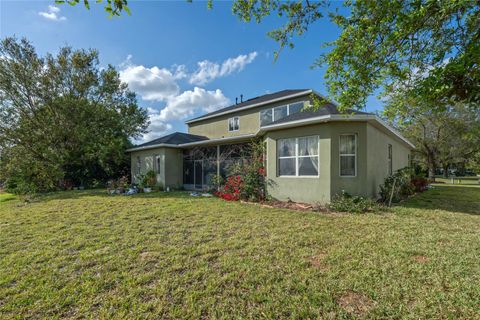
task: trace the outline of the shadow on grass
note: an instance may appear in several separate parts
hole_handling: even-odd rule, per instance
[[[106,189],[89,189],[87,190],[82,190],[62,191],[40,194],[35,197],[35,201],[46,202],[53,200],[68,199],[78,199],[86,197],[98,197],[115,199],[116,198],[143,198],[147,199],[160,198],[185,198],[190,197],[189,195],[190,191],[173,191],[169,192],[157,191],[149,193],[138,193],[133,195],[115,194],[114,195],[107,193]]]
[[[462,185],[442,185],[438,184],[433,186],[433,188],[410,199],[405,202],[398,205],[400,207],[422,209],[443,210],[456,213],[462,213],[480,215],[480,187],[476,186]]]

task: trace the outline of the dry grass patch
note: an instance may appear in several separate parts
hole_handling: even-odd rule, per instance
[[[413,256],[412,258],[415,262],[424,264],[425,263],[429,262],[430,259],[427,257],[423,255],[415,255],[417,256]]]
[[[376,303],[366,295],[356,292],[352,291],[348,291],[340,296],[337,300],[337,304],[344,310],[349,314],[358,317],[363,317],[371,311],[375,307]]]

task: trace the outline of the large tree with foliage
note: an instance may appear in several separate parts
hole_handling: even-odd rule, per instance
[[[480,110],[471,108],[462,104],[457,105],[444,108],[442,111],[433,111],[417,113],[412,112],[410,117],[406,118],[398,122],[405,136],[411,140],[416,146],[415,152],[419,161],[424,167],[428,169],[429,177],[433,179],[436,167],[442,167],[447,175],[449,167],[454,164],[465,163],[478,152],[480,151]]]
[[[383,93],[389,94],[392,88],[401,85],[403,91],[436,102],[435,106],[429,106],[439,110],[456,103],[464,103],[479,108],[480,101],[480,2],[469,0],[399,0],[377,1],[361,0],[344,2],[345,10],[333,10],[339,8],[329,8],[329,1],[236,0],[233,4],[232,10],[241,20],[259,22],[271,15],[278,15],[284,19],[284,23],[268,34],[279,43],[280,49],[294,46],[294,37],[302,35],[312,28],[317,20],[328,17],[340,28],[341,34],[334,42],[324,44],[332,49],[313,63],[317,66],[327,64],[326,80],[331,97],[339,102],[342,109],[353,108],[363,108],[369,95],[383,88]],[[126,0],[107,1],[116,5],[116,12],[120,14],[123,6],[127,4]],[[406,113],[405,105],[398,104],[391,107],[395,113]],[[209,8],[213,4],[209,1]]]
[[[62,47],[56,55],[48,54],[44,57],[39,56],[32,45],[25,39],[6,38],[1,41],[0,48],[0,165],[1,179],[9,181],[11,186],[19,186],[24,189],[50,190],[56,188],[63,181],[69,181],[77,185],[91,182],[95,179],[103,180],[110,176],[121,174],[128,166],[125,149],[131,145],[129,139],[144,132],[148,123],[146,112],[138,106],[135,94],[128,90],[128,86],[120,81],[118,72],[111,66],[100,68],[98,57],[98,52],[94,50],[74,50],[70,47]]]

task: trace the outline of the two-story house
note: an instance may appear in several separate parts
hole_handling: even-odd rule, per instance
[[[239,149],[254,138],[262,139],[266,146],[266,176],[269,181],[268,193],[276,199],[313,203],[326,203],[343,190],[352,194],[376,197],[379,186],[390,173],[409,165],[410,153],[414,146],[390,126],[373,114],[356,111],[340,115],[334,103],[327,103],[317,111],[301,111],[306,105],[311,103],[312,94],[321,96],[311,89],[286,90],[253,98],[187,121],[188,133],[174,133],[137,146],[129,150],[131,157],[132,180],[149,170],[156,171],[158,184],[164,188],[206,189],[215,174],[225,174],[227,165],[239,160]]]

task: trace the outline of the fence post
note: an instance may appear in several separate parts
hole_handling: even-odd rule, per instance
[[[388,206],[390,207],[392,202],[394,190],[396,182],[396,177],[395,177],[393,182],[392,189],[390,197]]]

